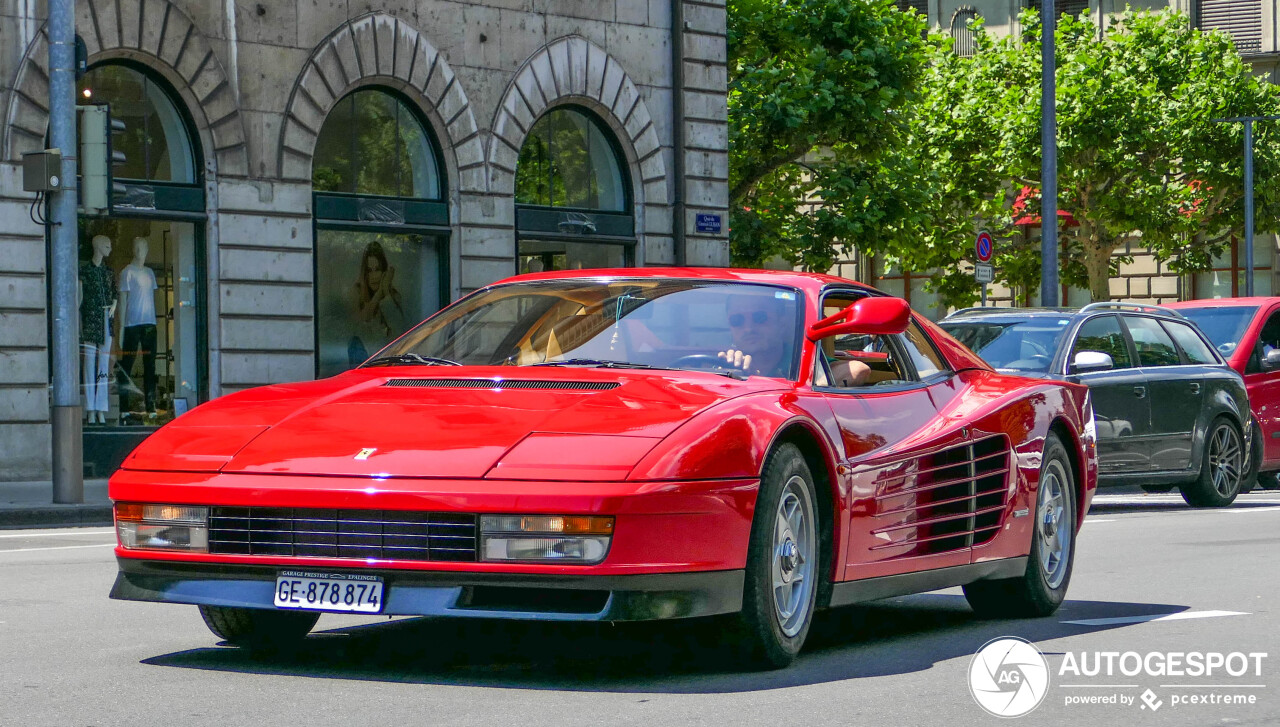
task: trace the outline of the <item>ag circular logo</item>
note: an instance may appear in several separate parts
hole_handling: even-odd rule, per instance
[[[972,659],[969,671],[969,685],[972,696],[980,707],[994,716],[1008,718],[1020,717],[1029,713],[1040,705],[1047,693],[1049,684],[1049,666],[1043,655],[1032,643],[1017,637],[1002,637],[989,641],[979,649]]]

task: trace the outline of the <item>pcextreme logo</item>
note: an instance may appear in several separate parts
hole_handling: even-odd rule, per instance
[[[1007,636],[993,639],[982,646],[972,659],[969,671],[969,685],[972,696],[981,708],[994,716],[1005,718],[1020,717],[1033,711],[1043,702],[1049,687],[1049,666],[1044,656],[1032,643],[1020,638]]]

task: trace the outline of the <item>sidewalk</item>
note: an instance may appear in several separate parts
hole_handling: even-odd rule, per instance
[[[110,525],[112,521],[112,511],[107,495],[107,479],[85,480],[83,504],[64,505],[52,503],[52,484],[48,481],[24,482],[0,482],[0,528],[21,528],[94,525]]]

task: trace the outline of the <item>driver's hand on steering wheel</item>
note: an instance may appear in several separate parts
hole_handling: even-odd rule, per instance
[[[717,357],[726,361],[729,367],[738,369],[744,371],[750,370],[752,357],[740,350],[731,348],[726,351],[718,352]]]

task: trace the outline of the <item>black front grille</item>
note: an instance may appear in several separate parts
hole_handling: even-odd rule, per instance
[[[475,561],[477,557],[477,516],[473,514],[400,511],[243,507],[213,507],[210,512],[209,547],[211,553],[224,554],[430,561]]]

